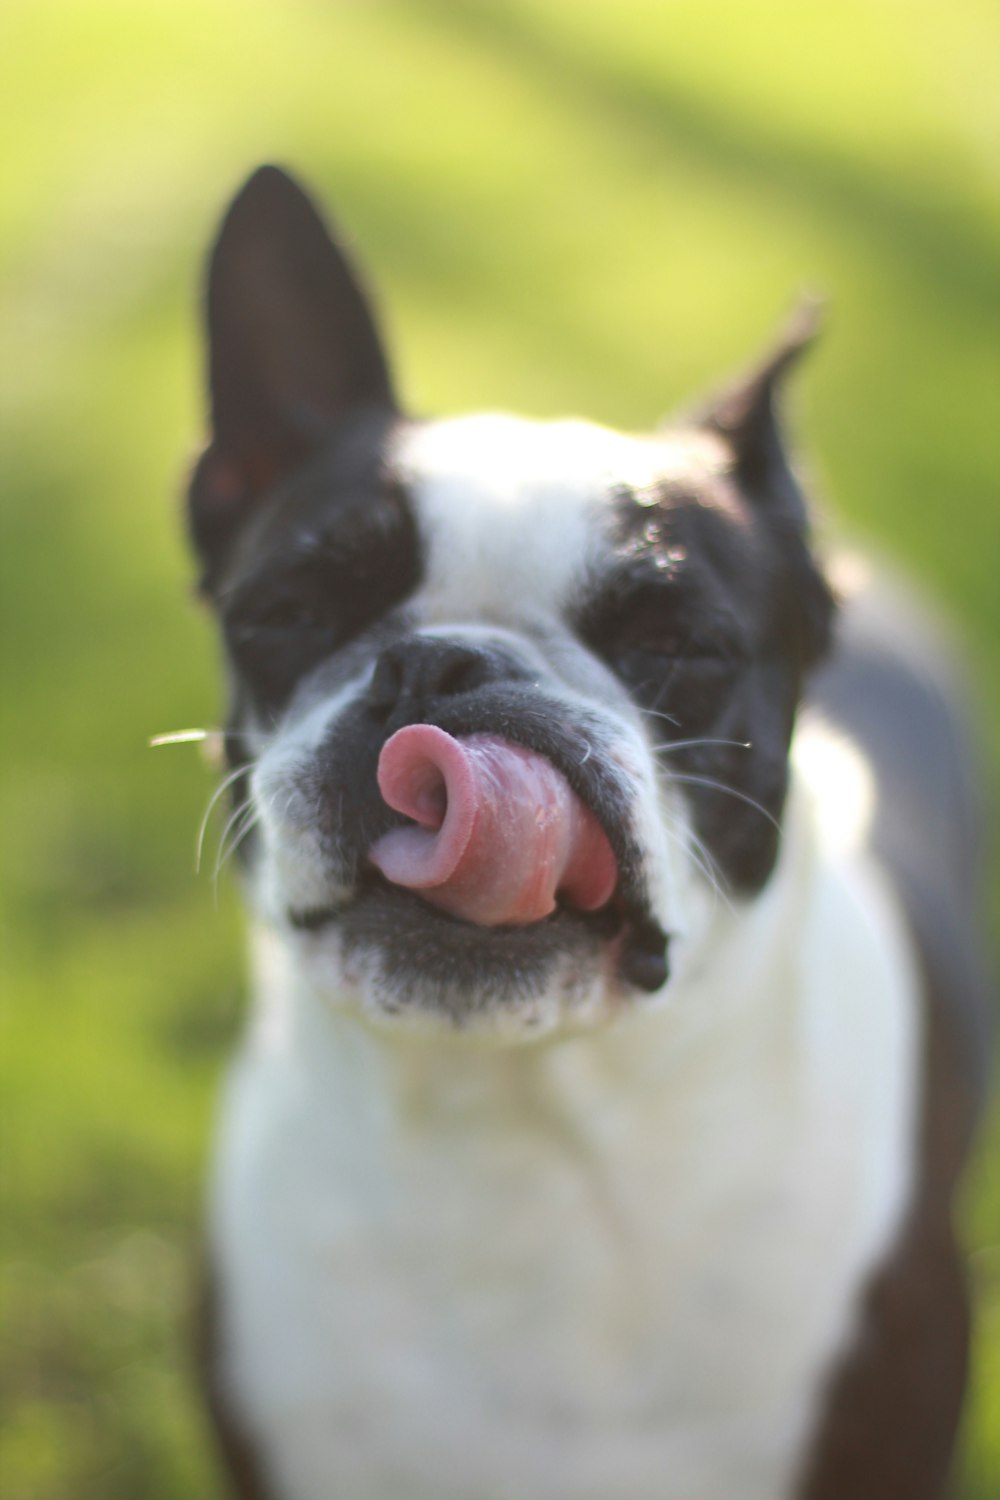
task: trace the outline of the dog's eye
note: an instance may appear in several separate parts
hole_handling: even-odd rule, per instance
[[[326,638],[340,634],[340,623],[327,592],[317,589],[304,588],[249,598],[229,617],[227,629],[234,644],[258,647],[269,642],[282,642],[290,639],[322,635]]]
[[[665,639],[654,644],[633,644],[620,651],[612,660],[613,668],[642,708],[662,714],[684,734],[704,732],[733,688],[738,674],[737,663],[732,656],[705,643],[686,643],[681,647]]]
[[[651,668],[661,671],[679,663],[702,665],[736,660],[740,653],[733,633],[724,622],[708,619],[693,621],[678,618],[676,612],[666,618],[662,603],[657,599],[651,606],[647,600],[621,613],[607,634],[604,653],[618,672],[629,680]]]
[[[696,680],[707,686],[722,680],[732,671],[733,659],[725,649],[712,643],[687,640],[675,635],[664,636],[622,642],[611,656],[611,664],[617,674],[632,688],[640,693],[661,692],[671,683],[681,678],[690,681]]]
[[[244,627],[245,632],[261,631],[278,632],[330,630],[335,626],[328,612],[304,600],[289,598],[277,600],[258,612]]]
[[[680,634],[670,631],[655,631],[634,632],[624,629],[619,634],[609,655],[611,663],[617,673],[628,682],[633,683],[643,680],[651,675],[662,675],[682,653],[684,643]]]
[[[637,683],[654,676],[661,675],[678,659],[678,652],[670,650],[667,646],[653,646],[646,644],[632,644],[616,652],[612,658],[612,664],[615,670],[622,678],[631,683]]]
[[[337,649],[343,633],[339,618],[325,598],[310,599],[309,592],[281,594],[254,603],[227,621],[226,634],[239,669],[261,699],[273,705],[283,701],[298,678]]]
[[[699,614],[695,618],[659,593],[644,592],[622,604],[605,619],[595,645],[641,707],[663,713],[684,727],[685,732],[697,732],[710,721],[733,686],[743,657],[735,625],[726,619]]]

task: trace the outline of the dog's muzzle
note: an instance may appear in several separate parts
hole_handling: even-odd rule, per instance
[[[330,784],[342,787],[348,770],[337,744],[367,742],[364,802],[368,810],[354,837],[342,826],[339,840],[357,846],[359,900],[371,891],[372,876],[420,901],[429,923],[457,920],[485,931],[533,932],[546,923],[576,918],[615,942],[619,977],[646,992],[660,988],[667,978],[667,938],[650,912],[632,820],[630,792],[623,773],[603,747],[608,738],[607,725],[547,696],[527,667],[504,649],[415,634],[388,648],[378,660],[365,699],[356,705],[352,730],[341,721],[331,741]],[[291,916],[297,926],[317,927],[320,912]]]

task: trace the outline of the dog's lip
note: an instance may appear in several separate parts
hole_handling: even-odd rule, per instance
[[[490,943],[503,942],[515,950],[532,929],[545,926],[574,927],[582,933],[590,933],[615,951],[617,977],[634,988],[651,994],[660,989],[669,977],[668,951],[669,937],[651,914],[627,906],[617,896],[596,911],[582,911],[559,900],[554,912],[532,926],[501,926],[488,929]],[[394,901],[407,901],[420,910],[422,920],[431,923],[438,932],[453,929],[482,932],[476,925],[432,905],[416,893],[391,884],[374,868],[368,867],[351,897],[339,903],[287,910],[288,923],[301,934],[321,934],[366,901],[390,894]]]
[[[288,907],[286,913],[290,925],[298,931],[317,932],[335,924],[348,914],[351,909],[384,892],[412,903],[430,920],[444,928],[459,927],[465,930],[482,930],[479,925],[428,901],[417,891],[407,890],[386,879],[376,867],[368,866],[364,870],[354,891],[345,900],[306,907]],[[534,927],[567,918],[598,931],[610,938],[620,931],[623,919],[613,900],[595,911],[583,911],[559,899],[554,911],[536,923],[499,925],[486,929],[492,934],[508,934],[514,939]]]

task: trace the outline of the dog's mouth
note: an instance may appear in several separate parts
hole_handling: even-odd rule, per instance
[[[482,927],[531,925],[552,914],[557,903],[586,912],[601,910],[610,901],[618,882],[617,860],[602,826],[549,759],[495,735],[476,735],[461,740],[432,725],[420,723],[401,728],[383,746],[376,773],[383,801],[409,821],[378,838],[369,851],[369,859],[390,883],[417,892],[439,909]]]
[[[546,949],[614,945],[618,978],[647,992],[660,988],[667,978],[667,938],[622,874],[622,861],[596,814],[549,758],[528,747],[487,732],[458,738],[429,723],[414,723],[397,730],[382,747],[376,774],[383,803],[404,820],[373,841],[356,891],[347,907],[290,912],[293,926],[312,932],[354,912],[349,928],[367,930],[372,913],[380,913],[381,941],[393,919],[412,930],[415,911],[420,927],[419,953],[439,948],[436,960],[472,946],[482,963],[509,969]]]
[[[348,950],[379,950],[401,994],[411,980],[438,981],[444,989],[465,988],[472,992],[534,991],[543,983],[554,959],[572,953],[583,966],[596,967],[604,953],[611,953],[614,977],[620,984],[651,994],[660,989],[669,977],[668,936],[652,916],[634,911],[616,898],[595,912],[582,912],[558,900],[553,911],[539,921],[525,925],[480,927],[428,903],[422,896],[389,883],[373,866],[364,872],[352,897],[345,904],[287,910],[288,923],[298,932],[321,936],[327,929],[338,928]]]

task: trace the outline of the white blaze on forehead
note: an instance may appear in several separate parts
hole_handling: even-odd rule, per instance
[[[661,478],[691,474],[693,452],[689,436],[635,438],[579,421],[537,422],[501,415],[476,415],[418,426],[406,431],[395,454],[398,469],[411,492],[427,548],[423,602],[441,619],[472,614],[502,618],[536,614],[569,599],[599,553],[602,534],[601,514],[614,487],[624,485],[640,494]]]

